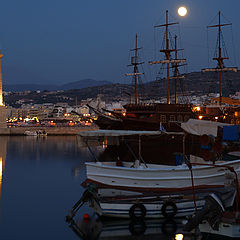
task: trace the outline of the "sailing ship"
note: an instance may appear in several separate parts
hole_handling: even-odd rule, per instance
[[[142,130],[163,130],[174,132],[181,131],[180,123],[188,121],[188,119],[196,117],[190,104],[181,104],[177,102],[177,80],[184,76],[179,76],[178,66],[186,62],[186,59],[179,59],[177,53],[178,52],[177,45],[177,38],[175,35],[175,45],[172,49],[170,46],[169,31],[169,26],[177,24],[169,22],[168,15],[168,11],[166,11],[166,23],[154,27],[165,27],[165,48],[160,50],[165,56],[165,60],[151,61],[149,63],[150,65],[159,64],[167,64],[167,75],[166,79],[167,91],[167,103],[141,103],[139,97],[139,88],[138,90],[139,77],[145,73],[139,72],[138,66],[144,63],[139,61],[138,52],[141,48],[138,47],[138,38],[136,34],[135,48],[131,50],[135,53],[131,60],[131,65],[133,68],[133,73],[126,74],[126,76],[132,76],[134,80],[134,103],[129,103],[124,106],[125,111],[122,113],[111,111],[107,111],[116,118],[116,120],[110,118],[106,115],[103,122],[103,116],[100,117],[101,121],[96,122],[100,128],[106,128],[106,122],[109,122],[108,129]],[[174,103],[170,103],[170,79],[175,80],[175,99]],[[170,68],[174,68],[174,76],[170,78]],[[171,53],[175,53],[175,58],[172,57]],[[117,119],[121,120],[116,126]]]

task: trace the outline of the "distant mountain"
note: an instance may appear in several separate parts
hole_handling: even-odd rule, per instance
[[[62,90],[79,89],[90,87],[96,86],[100,86],[105,85],[112,84],[112,82],[106,81],[99,81],[91,79],[85,79],[77,81],[62,85],[61,88]]]
[[[70,105],[74,105],[78,102],[90,98],[94,99],[100,94],[102,99],[108,103],[123,100],[130,101],[131,94],[133,93],[133,86],[129,84],[110,84],[104,85],[108,82],[97,82],[87,79],[69,84],[65,84],[65,87],[70,89],[55,93],[56,92],[41,92],[37,94],[33,92],[22,94],[13,93],[6,95],[4,99],[6,104],[14,107],[18,107],[23,103],[34,103],[38,104],[47,103],[51,103],[55,104],[61,102],[65,102]],[[193,72],[186,75],[181,85],[180,83],[178,93],[186,96],[186,100],[191,99],[191,96],[201,96],[210,93],[217,93],[219,90],[219,82],[217,74],[211,73]],[[152,100],[159,100],[161,97],[166,96],[166,89],[165,87],[166,83],[165,79],[149,82],[139,86],[139,95],[141,96],[141,100],[152,102]],[[223,90],[223,96],[228,96],[229,94],[233,94],[237,91],[240,92],[240,71],[236,73],[234,72],[224,73],[223,84],[222,82]],[[105,84],[99,86],[85,87],[93,84]],[[40,90],[42,85],[31,85]],[[64,86],[57,86],[58,89],[62,87]],[[53,87],[55,86],[48,85],[48,87]]]
[[[80,89],[89,87],[100,86],[110,84],[112,84],[112,82],[106,81],[99,81],[91,79],[84,79],[78,81],[72,82],[62,85],[57,85],[37,84],[11,84],[13,85],[4,84],[3,89],[5,91],[10,91],[14,92],[23,91],[35,91],[39,90],[42,91],[46,90],[50,91],[55,90],[63,90]]]

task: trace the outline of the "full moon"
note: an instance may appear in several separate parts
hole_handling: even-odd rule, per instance
[[[182,6],[183,7],[179,7],[178,10],[178,14],[181,16],[185,16],[186,15],[188,11],[187,12],[187,8]]]

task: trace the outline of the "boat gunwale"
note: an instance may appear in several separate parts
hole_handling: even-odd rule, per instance
[[[111,184],[102,183],[98,181],[91,179],[87,178],[81,185],[86,188],[87,184],[94,184],[98,187],[102,188],[111,189],[114,187],[114,189],[124,190],[128,190],[136,192],[140,192],[140,193],[148,191],[149,192],[155,193],[156,192],[165,194],[168,193],[177,192],[179,193],[188,191],[192,190],[192,186],[186,187],[170,187],[172,188],[166,187],[153,187],[129,186],[109,185]],[[213,188],[215,189],[224,187],[224,184],[220,185],[212,184],[201,184],[203,185],[198,185],[194,186],[195,190],[204,190],[208,189],[208,190]]]
[[[191,180],[191,176],[183,177],[185,176],[173,177],[144,177],[144,180],[141,175],[140,177],[135,176],[131,176],[113,175],[106,175],[108,176],[101,174],[91,174],[87,176],[91,179],[91,177],[96,178],[100,177],[116,179],[123,179],[128,180],[126,179],[140,181],[144,182],[155,181],[173,181],[182,180],[186,181],[187,180]],[[220,172],[220,173],[205,175],[198,176],[194,176],[195,181],[197,178],[198,180],[205,179],[210,179],[216,177],[222,176],[226,173],[223,172]]]
[[[130,167],[111,165],[105,164],[108,163],[116,163],[114,162],[96,162],[98,163],[92,162],[85,162],[85,165],[88,166],[99,168],[110,169],[115,169],[119,170],[120,169],[124,169],[124,171],[139,171],[154,172],[162,170],[163,171],[169,170],[174,171],[184,171],[189,170],[187,164],[184,164],[176,166],[164,165],[159,165],[162,167],[157,168],[141,167],[137,168],[133,167],[132,168]],[[226,162],[222,162],[218,164],[215,164],[215,166],[211,165],[207,165],[210,163],[206,163],[206,165],[206,166],[192,166],[192,170],[198,170],[214,168],[225,167],[231,166],[232,167],[231,165],[236,165],[240,163],[240,159],[236,160],[234,160]],[[236,170],[239,168],[235,169]]]

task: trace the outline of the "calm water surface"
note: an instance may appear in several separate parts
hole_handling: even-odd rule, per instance
[[[99,222],[92,218],[90,221],[82,221],[84,212],[93,213],[87,206],[83,207],[76,217],[76,224],[71,227],[65,221],[65,217],[73,205],[81,196],[83,189],[80,184],[86,177],[84,162],[92,158],[86,148],[80,148],[75,137],[57,137],[49,136],[46,138],[24,137],[15,136],[17,137],[0,137],[0,239],[6,240],[25,239],[23,240],[52,239],[82,239],[79,235],[79,228],[85,231],[85,239],[91,240],[92,239],[126,239],[174,239],[175,237],[170,232],[176,228],[175,222],[151,221],[144,223],[134,223],[127,221],[118,221],[114,220]],[[199,236],[195,237],[186,236],[184,239],[200,239]],[[181,233],[181,226],[177,226],[177,232]],[[161,233],[164,229],[165,234]]]
[[[68,226],[64,220],[65,216],[71,208],[75,201],[79,199],[83,190],[79,184],[85,179],[84,161],[89,158],[88,152],[84,149],[77,148],[76,137],[53,137],[49,136],[46,138],[22,137],[0,137],[0,239],[8,240],[19,239],[79,239]]]

